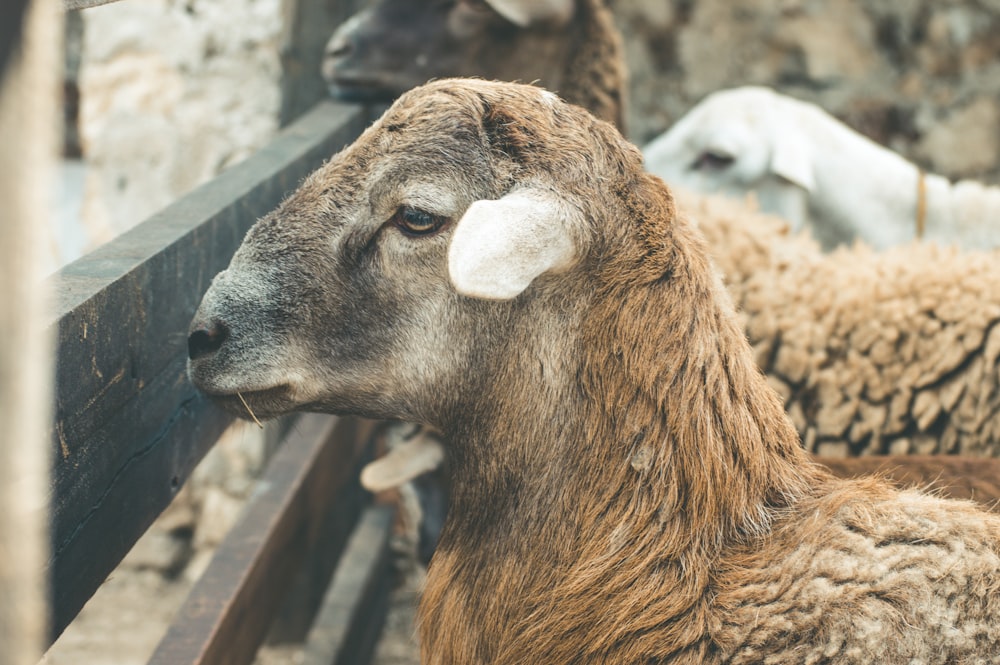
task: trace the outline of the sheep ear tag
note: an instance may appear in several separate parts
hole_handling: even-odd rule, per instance
[[[521,192],[509,194],[498,200],[482,200],[474,202],[459,221],[453,234],[448,257],[448,265],[451,282],[459,293],[472,297],[495,300],[510,300],[523,292],[536,277],[548,272],[560,272],[570,267],[576,259],[576,246],[569,231],[567,206],[549,192]]]

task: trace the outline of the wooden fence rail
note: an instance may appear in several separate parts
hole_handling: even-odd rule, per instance
[[[52,595],[52,639],[59,635],[116,565],[169,502],[229,421],[193,389],[186,377],[186,332],[188,323],[212,277],[225,267],[251,223],[278,204],[309,172],[360,134],[368,119],[362,108],[324,102],[279,133],[275,140],[244,163],[235,166],[114,241],[61,270],[49,285],[56,296],[54,326],[57,343],[53,472],[50,493],[52,512],[52,553],[49,565]]]
[[[310,552],[317,551],[322,570],[311,569],[313,586],[323,589],[360,514],[363,492],[358,484],[359,466],[364,459],[367,425],[356,421],[309,414],[301,416],[272,460],[238,522],[216,552],[211,563],[182,606],[168,632],[150,661],[150,665],[208,665],[216,663],[243,665],[251,663],[298,571],[306,570]]]

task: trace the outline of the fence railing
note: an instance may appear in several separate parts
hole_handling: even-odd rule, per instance
[[[186,377],[186,329],[211,278],[224,267],[254,221],[273,208],[312,170],[359,135],[369,119],[363,108],[324,102],[281,131],[274,140],[248,160],[228,170],[117,239],[59,271],[50,285],[55,297],[56,371],[51,498],[52,548],[50,561],[52,638],[57,637],[176,493],[230,421],[193,389]],[[340,506],[336,502],[349,485],[345,471],[355,470],[361,456],[358,428],[311,416],[289,434],[293,444],[276,456],[277,471],[269,470],[268,492],[255,496],[233,545],[224,545],[174,629],[175,641],[163,644],[153,662],[251,662],[279,590],[287,587],[289,574],[304,564],[304,544],[322,549],[330,560],[319,566],[327,577],[362,507],[357,497]],[[339,524],[334,539],[319,536],[330,518]],[[179,657],[178,640],[192,648]]]

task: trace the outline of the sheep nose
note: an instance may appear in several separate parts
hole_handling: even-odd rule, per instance
[[[206,323],[200,323],[195,325],[188,339],[188,354],[190,359],[194,360],[214,353],[220,349],[229,336],[229,329],[223,322],[213,321]]]

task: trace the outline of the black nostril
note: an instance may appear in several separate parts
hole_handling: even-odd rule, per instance
[[[218,351],[229,336],[229,329],[221,322],[214,321],[208,324],[200,325],[190,333],[188,340],[188,353],[191,361]]]

